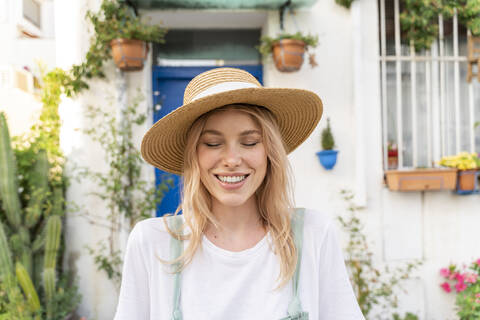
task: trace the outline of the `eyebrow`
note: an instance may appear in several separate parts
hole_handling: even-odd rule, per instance
[[[240,136],[246,136],[252,134],[256,134],[261,135],[261,132],[257,130],[246,130],[242,132],[241,131]],[[204,130],[201,134],[201,135],[208,134],[216,135],[220,136],[224,135],[222,133],[216,130]]]

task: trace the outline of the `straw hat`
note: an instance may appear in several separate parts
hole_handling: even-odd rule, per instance
[[[184,153],[189,128],[198,117],[207,112],[220,107],[231,104],[249,104],[262,106],[270,110],[276,118],[288,153],[292,151],[304,141],[312,132],[320,120],[323,109],[321,99],[313,92],[300,89],[278,88],[265,88],[248,72],[234,68],[216,68],[200,74],[191,80],[184,91],[184,104],[159,120],[144,135],[141,146],[141,153],[144,160],[161,170],[177,174],[182,174]]]

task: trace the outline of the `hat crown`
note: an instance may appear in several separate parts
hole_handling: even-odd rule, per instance
[[[204,91],[214,86],[230,82],[235,83],[243,82],[244,83],[251,84],[257,87],[261,87],[261,85],[254,76],[244,70],[233,68],[216,68],[202,73],[193,78],[186,87],[184,94],[184,104],[187,104],[191,102]]]

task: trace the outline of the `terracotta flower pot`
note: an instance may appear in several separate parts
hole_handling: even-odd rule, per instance
[[[477,176],[476,174],[477,170],[463,170],[458,172],[458,189],[461,191],[474,191],[476,187],[476,182]]]
[[[291,72],[298,71],[301,67],[304,61],[305,45],[303,41],[291,39],[283,39],[279,41],[274,43],[272,52],[275,65],[278,70],[282,72]]]
[[[422,191],[445,190],[454,190],[457,183],[457,169],[450,168],[446,169],[435,169],[431,169],[389,170],[385,171],[386,180],[388,188],[393,191]]]
[[[132,39],[122,39],[113,39],[110,43],[112,50],[112,56],[115,63],[118,68],[125,71],[134,71],[141,70],[147,57],[148,49],[148,44],[144,41]]]

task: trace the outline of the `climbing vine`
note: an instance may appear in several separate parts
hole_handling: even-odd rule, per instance
[[[134,102],[119,114],[124,124],[121,125],[114,113],[99,107],[89,106],[85,115],[91,125],[82,132],[87,135],[94,141],[99,143],[104,153],[104,162],[110,164],[106,172],[95,171],[87,167],[76,167],[76,178],[82,180],[86,179],[95,183],[98,189],[88,194],[103,201],[107,209],[107,214],[97,214],[93,212],[82,211],[81,215],[87,219],[91,224],[105,228],[108,232],[108,236],[97,243],[96,248],[88,247],[88,251],[92,254],[98,269],[104,271],[111,280],[118,286],[120,285],[122,260],[120,251],[118,247],[118,236],[121,231],[122,223],[122,218],[126,218],[130,224],[126,227],[130,231],[138,220],[149,218],[163,198],[166,191],[173,186],[173,181],[169,175],[162,176],[162,182],[156,187],[142,177],[141,170],[143,162],[140,153],[133,140],[133,133],[136,127],[143,125],[147,119],[147,114],[137,111],[143,98],[140,94],[132,101]]]
[[[405,33],[405,39],[407,43],[412,44],[417,52],[424,49],[429,50],[433,42],[438,36],[439,29],[438,24],[438,16],[442,15],[445,20],[451,19],[456,11],[460,23],[464,25],[475,36],[480,36],[480,0],[403,0],[403,9],[400,15],[401,28]],[[337,4],[349,8],[354,0],[335,0]]]

